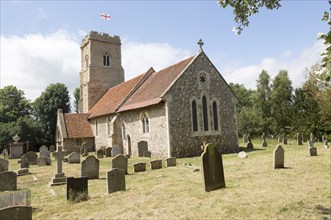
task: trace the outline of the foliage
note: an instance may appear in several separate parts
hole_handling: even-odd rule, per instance
[[[247,108],[252,108],[253,106],[253,101],[251,97],[253,96],[254,91],[250,89],[246,89],[243,84],[238,84],[230,83],[229,85],[232,90],[237,97],[238,99],[238,105],[237,110],[239,113],[242,109]]]
[[[324,40],[324,43],[326,47],[326,51],[321,54],[322,58],[322,69],[320,73],[320,74],[325,80],[328,85],[330,85],[331,77],[331,30],[329,27],[328,33],[321,33],[319,37],[319,38]],[[328,25],[331,26],[331,16],[329,12],[325,12],[322,19],[323,21],[327,21]]]
[[[74,90],[73,94],[75,101],[74,99],[74,104],[75,112],[78,113],[79,109],[80,92],[80,89],[79,88],[75,88],[75,90]]]
[[[41,129],[44,135],[44,143],[49,144],[54,144],[56,127],[57,113],[57,109],[62,109],[64,113],[70,112],[70,99],[68,90],[65,85],[60,83],[55,83],[57,84],[52,84],[47,87],[43,93],[37,98],[33,104],[36,116],[37,119],[41,126]]]

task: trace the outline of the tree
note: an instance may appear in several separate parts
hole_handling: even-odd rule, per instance
[[[57,110],[62,109],[64,113],[70,112],[70,99],[68,90],[65,85],[60,83],[55,83],[57,84],[52,84],[48,86],[42,94],[37,98],[33,104],[37,120],[38,120],[40,124],[45,138],[44,141],[47,144],[54,144],[57,118]]]
[[[74,100],[75,98],[74,102],[75,112],[78,113],[79,109],[80,92],[80,89],[79,88],[75,88],[74,93],[73,91]]]

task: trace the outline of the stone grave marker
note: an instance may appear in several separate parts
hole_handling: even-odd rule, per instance
[[[283,143],[285,145],[287,145],[287,137],[284,133],[283,136],[282,144]]]
[[[176,157],[169,157],[171,158],[167,158],[166,161],[166,165],[167,167],[176,166]]]
[[[27,189],[29,190],[26,190],[12,191],[0,194],[0,209],[7,207],[13,206],[30,205],[31,205],[31,190]]]
[[[248,136],[248,142],[246,147],[248,148],[246,149],[254,149],[254,146],[251,140],[251,138],[249,134]]]
[[[128,158],[125,156],[121,154],[120,154],[116,156],[112,159],[112,168],[114,169],[116,168],[123,169],[125,174],[128,174]]]
[[[90,154],[88,154],[88,150],[85,146],[83,149],[84,149],[84,154],[83,152],[82,157],[86,157]]]
[[[116,157],[117,155],[122,153],[122,150],[120,146],[116,145],[115,144],[112,148],[111,153],[112,157]]]
[[[39,157],[49,157],[50,159],[50,152],[48,150],[43,149],[41,152],[40,150]]]
[[[111,169],[113,170],[107,171],[106,176],[107,174],[107,188],[108,194],[118,191],[125,191],[126,189],[125,177],[125,173],[123,169],[115,168]]]
[[[273,159],[273,168],[276,169],[280,168],[284,168],[284,150],[281,145],[278,145],[275,149],[273,153],[274,158]]]
[[[17,190],[17,174],[15,172],[9,171],[5,171],[0,173],[0,192],[2,191],[6,191]]]
[[[99,160],[92,155],[90,155],[82,162],[81,167],[81,176],[87,176],[89,180],[90,179],[99,179]]]
[[[46,166],[46,157],[39,157],[37,160],[37,165],[40,166]]]
[[[8,160],[0,158],[0,172],[8,171],[9,164]]]
[[[144,156],[144,152],[147,151],[148,151],[148,143],[145,141],[141,141],[139,142],[138,143],[138,155],[139,157],[143,157]]]
[[[310,156],[317,156],[317,148],[315,147],[311,147],[310,146],[309,151]]]
[[[150,166],[151,170],[157,169],[161,169],[162,167],[162,160],[152,160],[154,161],[150,161]]]
[[[266,136],[264,132],[262,136],[263,140],[262,147],[267,147]]]
[[[99,158],[103,158],[104,156],[104,150],[102,149],[98,149],[96,153],[98,159]]]
[[[6,220],[4,219],[13,220],[15,219],[20,220],[22,219],[27,220],[32,220],[32,207],[30,206],[12,206],[8,207],[0,209],[0,219]]]
[[[310,136],[310,141],[314,143],[315,141],[315,137],[313,133],[311,133]]]
[[[18,176],[21,176],[30,174],[29,169],[28,171],[29,166],[29,162],[28,164],[27,159],[25,155],[21,156],[21,159],[20,168],[17,173],[18,173]]]
[[[80,163],[80,154],[79,154],[76,152],[71,152],[73,153],[69,154],[68,158],[68,162],[69,164],[74,163]]]
[[[28,161],[29,165],[37,165],[37,162],[38,156],[35,152],[31,151],[30,151],[25,154],[25,155]]]
[[[48,152],[48,150],[47,146],[44,145],[40,147],[39,152],[44,151],[42,150],[47,150]]]
[[[283,141],[283,137],[284,136],[280,135],[278,137],[278,143],[282,143]]]
[[[328,142],[329,141],[325,139],[324,142],[324,148],[328,149],[329,147]]]
[[[302,134],[300,131],[297,135],[297,144],[299,145],[303,145],[303,139]]]
[[[145,151],[143,155],[145,156],[143,157],[151,158],[151,152],[149,151]]]
[[[143,162],[139,162],[131,165],[133,165],[133,168],[134,172],[142,172],[146,171],[146,163]]]
[[[245,133],[243,136],[243,143],[248,143],[248,134]]]
[[[224,170],[223,171],[222,155],[221,155],[213,144],[207,144],[204,149],[204,151],[201,156],[202,164],[202,170],[204,186],[205,191],[210,191],[225,187]]]
[[[66,181],[67,185],[66,190],[67,188],[66,195],[66,199],[69,200],[74,200],[80,195],[83,193],[87,195],[86,196],[88,195],[88,177],[84,176],[82,177],[75,178],[73,177],[67,177]]]
[[[57,161],[56,172],[50,183],[50,186],[52,186],[66,184],[66,179],[65,175],[62,171],[62,161],[64,156],[64,152],[62,151],[62,147],[58,145],[56,153]]]
[[[50,150],[48,150],[52,153],[55,152],[55,147],[56,146],[52,145],[50,146]]]
[[[109,147],[105,149],[105,156],[107,157],[111,157],[112,156],[111,151],[112,153],[112,149],[113,148]]]
[[[308,140],[307,145],[308,143],[308,148],[313,148],[314,146],[313,142],[310,140]]]

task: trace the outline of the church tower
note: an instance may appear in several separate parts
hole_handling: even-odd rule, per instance
[[[80,90],[79,113],[87,113],[108,90],[112,87],[124,82],[124,70],[121,63],[121,41],[119,36],[109,36],[108,34],[91,31],[82,41],[81,48],[81,60],[80,83]]]

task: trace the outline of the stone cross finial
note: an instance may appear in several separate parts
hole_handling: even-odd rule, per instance
[[[202,40],[203,39],[200,39],[197,44],[200,46],[200,50],[203,51],[203,48],[202,47],[204,44]]]

